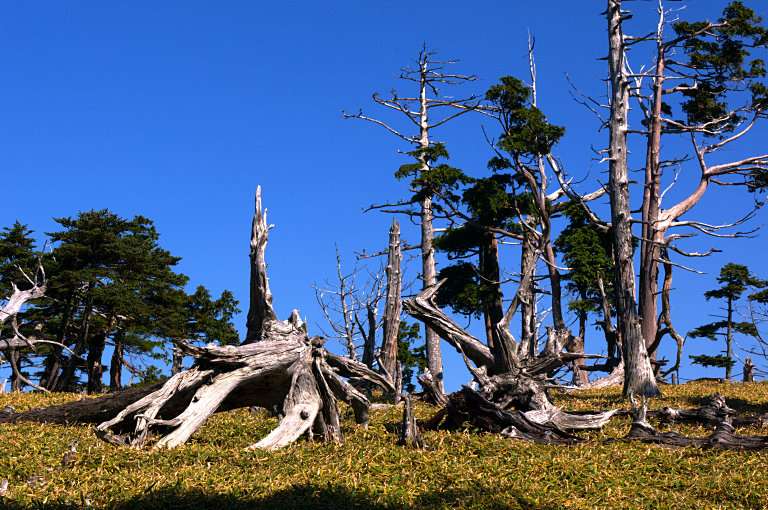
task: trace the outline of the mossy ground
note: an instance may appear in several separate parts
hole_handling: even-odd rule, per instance
[[[82,508],[193,508],[222,510],[232,508],[542,508],[768,508],[768,453],[711,451],[688,448],[678,450],[621,441],[605,444],[604,439],[622,437],[629,428],[629,418],[615,418],[603,431],[591,433],[589,443],[572,448],[530,444],[473,431],[424,433],[429,450],[418,451],[397,446],[395,431],[402,415],[400,408],[373,412],[369,430],[356,429],[353,420],[344,421],[345,442],[329,445],[302,442],[276,452],[244,451],[275,426],[276,420],[240,411],[216,415],[183,448],[156,452],[119,449],[97,440],[90,427],[31,424],[0,425],[0,479],[8,480],[8,490],[0,496],[0,508]],[[768,382],[749,384],[700,383],[663,387],[664,397],[652,400],[649,407],[673,406],[692,407],[714,392],[724,393],[730,406],[749,413],[768,413]],[[552,395],[560,405],[572,410],[629,407],[618,389]],[[18,394],[0,396],[0,408],[10,404],[18,410],[70,400],[75,396]],[[74,439],[80,440],[74,463],[61,468],[62,454]],[[678,427],[681,433],[704,436],[708,431],[698,427]],[[420,420],[430,416],[434,408],[418,405],[415,412]],[[740,429],[742,435],[768,435],[768,429]]]

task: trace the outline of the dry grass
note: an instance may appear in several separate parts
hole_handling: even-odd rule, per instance
[[[275,453],[243,451],[274,427],[276,421],[242,411],[217,415],[184,447],[171,451],[155,452],[118,449],[98,441],[88,427],[29,424],[0,426],[0,479],[8,479],[8,489],[0,498],[0,507],[12,509],[31,508],[171,508],[372,508],[768,508],[768,453],[686,450],[677,450],[620,441],[604,443],[606,439],[625,435],[630,420],[616,418],[602,432],[592,434],[590,443],[572,448],[535,445],[467,430],[461,433],[429,432],[424,435],[430,449],[420,452],[397,446],[394,430],[401,417],[399,408],[374,412],[369,430],[356,430],[351,419],[345,422],[345,440],[342,444],[324,445],[303,442]],[[731,406],[746,412],[768,413],[768,383],[726,385],[703,383],[664,388],[664,397],[650,402],[651,409],[665,405],[693,407],[715,391],[726,395]],[[569,409],[627,408],[618,389],[554,395],[559,404]],[[19,410],[69,400],[73,396],[24,394],[0,397],[0,407],[11,404]],[[61,468],[62,453],[75,438],[80,441],[75,463]],[[426,419],[434,410],[426,406],[416,406],[417,418]],[[683,427],[681,433],[706,436],[706,429]],[[743,429],[742,434],[766,435],[768,430]]]

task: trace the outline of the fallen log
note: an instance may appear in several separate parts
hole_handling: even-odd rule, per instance
[[[735,434],[733,425],[728,415],[723,415],[721,419],[716,425],[713,433],[703,438],[685,436],[675,431],[659,432],[647,421],[647,401],[643,399],[642,405],[638,406],[632,397],[634,418],[630,430],[625,437],[626,440],[662,445],[667,447],[678,448],[690,446],[706,449],[747,450],[768,450],[768,436],[740,436]]]
[[[566,445],[581,443],[584,439],[569,433],[555,426],[548,422],[538,423],[530,419],[522,412],[515,410],[506,410],[485,398],[477,391],[466,387],[448,396],[448,404],[434,415],[431,419],[424,423],[424,428],[434,430],[440,429],[455,430],[461,427],[466,423],[483,431],[500,434],[512,438],[517,438],[536,443]]]
[[[768,413],[761,415],[755,415],[740,413],[728,406],[725,397],[721,394],[715,394],[708,397],[705,403],[697,408],[689,409],[684,409],[665,407],[657,411],[648,411],[648,415],[657,418],[663,423],[698,424],[711,428],[715,427],[727,417],[734,427],[751,427],[763,428],[768,427]]]

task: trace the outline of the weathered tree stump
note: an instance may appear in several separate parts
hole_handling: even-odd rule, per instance
[[[272,306],[264,256],[269,230],[259,188],[256,195],[256,205],[251,240],[251,301],[248,315],[246,340],[239,346],[193,346],[178,340],[175,345],[184,354],[196,358],[192,368],[174,375],[164,383],[140,390],[129,390],[100,398],[19,414],[10,411],[0,414],[0,421],[59,421],[100,422],[95,431],[100,438],[115,445],[142,448],[150,437],[160,436],[153,448],[171,448],[185,443],[213,413],[244,407],[257,406],[275,410],[279,416],[278,427],[251,448],[276,449],[295,441],[303,434],[326,441],[339,440],[341,436],[337,398],[351,404],[358,424],[367,427],[370,404],[367,398],[343,378],[365,380],[394,392],[392,381],[361,364],[332,354],[324,348],[324,338],[308,336],[307,327],[295,309],[287,321],[278,321]]]
[[[497,426],[490,427],[489,423],[497,419],[510,420],[504,413],[511,408],[523,414],[531,412],[516,437],[541,442],[555,442],[552,430],[576,430],[602,427],[616,412],[610,411],[589,416],[566,413],[557,408],[550,399],[546,389],[554,385],[549,379],[549,373],[574,359],[584,358],[583,354],[563,352],[563,347],[570,337],[570,331],[548,328],[548,340],[543,350],[535,355],[530,355],[531,346],[514,339],[509,328],[511,320],[520,302],[520,291],[516,294],[502,320],[496,325],[498,344],[490,348],[468,333],[436,306],[434,295],[442,283],[424,290],[417,296],[404,302],[404,310],[413,317],[424,322],[461,353],[467,366],[477,383],[477,391],[466,388],[450,396],[447,405],[429,422],[431,427],[448,415],[452,415],[450,422],[456,423],[469,420],[460,409],[468,409],[466,402],[472,402],[478,412],[490,412],[492,406],[495,418],[485,424],[490,429],[501,429]],[[429,377],[419,378],[427,394],[433,394]],[[518,288],[524,289],[531,276],[533,270],[529,268]],[[575,436],[566,435],[567,441],[574,441]],[[529,422],[541,427],[527,428]]]

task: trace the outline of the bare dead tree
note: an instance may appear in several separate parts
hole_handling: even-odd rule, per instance
[[[393,223],[389,233],[389,243],[386,273],[387,278],[383,333],[380,362],[385,373],[393,374],[397,373],[397,342],[400,324],[402,305],[401,299],[402,285],[400,230],[399,224],[393,218]]]
[[[384,128],[415,149],[410,153],[416,161],[401,175],[417,178],[428,177],[435,157],[429,151],[437,145],[433,135],[434,129],[457,117],[475,109],[478,102],[475,95],[460,99],[445,96],[441,88],[445,86],[455,86],[476,80],[475,76],[455,74],[445,70],[449,66],[455,64],[457,60],[436,60],[436,51],[428,50],[425,45],[419,53],[415,66],[401,69],[400,79],[415,83],[418,89],[417,94],[402,96],[393,89],[387,98],[375,93],[372,99],[379,105],[399,113],[409,121],[407,125],[417,129],[413,135],[380,120],[364,115],[361,110],[358,114],[343,113],[345,118],[357,118],[371,122]],[[424,290],[435,284],[436,273],[433,247],[434,227],[433,192],[423,185],[410,200],[374,206],[370,208],[403,214],[418,220],[421,230],[422,281]],[[443,386],[442,363],[439,338],[425,323],[425,336],[427,363],[442,391]],[[439,118],[438,113],[446,109],[450,111]]]
[[[608,21],[609,43],[610,95],[609,142],[608,154],[609,170],[609,192],[615,265],[615,296],[618,323],[622,341],[625,374],[624,393],[649,396],[657,396],[659,392],[641,331],[640,319],[637,313],[633,246],[632,220],[629,199],[629,185],[627,161],[628,146],[627,140],[630,93],[630,81],[625,57],[626,41],[622,28],[623,21],[628,12],[621,10],[621,0],[608,0],[606,13]]]
[[[383,272],[372,273],[367,271],[367,268],[356,265],[348,275],[343,272],[341,259],[337,246],[336,253],[338,283],[331,284],[328,280],[324,288],[314,286],[317,300],[324,314],[330,330],[326,331],[322,325],[318,325],[326,338],[337,338],[345,349],[348,357],[354,361],[360,360],[359,349],[363,349],[362,362],[372,369],[375,354],[376,334],[383,324],[378,312],[379,303],[384,296]],[[363,270],[368,272],[366,281],[361,284],[357,284]]]
[[[676,247],[674,242],[691,236],[667,234],[673,227],[686,227],[694,232],[724,237],[739,237],[744,233],[722,234],[719,230],[740,224],[743,220],[729,225],[711,226],[695,221],[680,221],[681,216],[689,212],[700,201],[710,184],[728,185],[733,184],[748,185],[752,172],[768,167],[768,154],[737,159],[716,165],[709,165],[706,161],[708,155],[725,150],[744,138],[764,116],[765,105],[751,99],[737,107],[718,112],[717,118],[689,116],[688,124],[672,119],[663,109],[676,96],[693,97],[697,90],[704,96],[709,83],[716,81],[718,85],[711,94],[713,101],[727,92],[745,88],[746,75],[716,76],[723,70],[711,68],[705,61],[695,63],[685,62],[680,58],[686,44],[697,38],[709,38],[719,42],[723,39],[721,29],[739,30],[738,26],[752,21],[725,16],[717,22],[702,22],[686,31],[679,29],[673,38],[665,38],[664,29],[678,19],[669,17],[676,9],[665,9],[662,0],[658,0],[658,24],[652,39],[655,44],[655,64],[648,72],[634,75],[637,90],[633,93],[645,118],[646,131],[639,131],[646,139],[645,184],[643,190],[638,312],[641,317],[641,328],[647,349],[653,358],[664,330],[669,331],[670,318],[664,311],[657,313],[659,264],[668,261],[662,250],[688,256],[702,256],[707,254],[688,253]],[[678,157],[665,162],[662,157],[662,136],[675,134],[689,137],[700,173],[699,185],[684,199],[670,207],[662,208],[664,170],[686,164],[691,158]],[[645,95],[639,90],[644,78],[650,79],[650,94]],[[714,143],[705,141],[704,137],[717,139]],[[744,122],[733,122],[742,117]],[[729,176],[738,179],[728,181]],[[725,102],[718,107],[726,108]],[[734,63],[734,69],[741,65]]]

